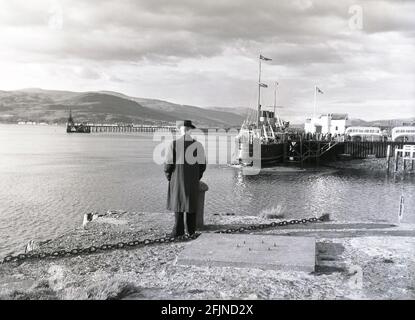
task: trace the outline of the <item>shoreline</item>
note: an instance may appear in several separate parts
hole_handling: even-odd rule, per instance
[[[316,238],[316,271],[311,273],[296,271],[264,270],[251,268],[193,266],[176,265],[177,256],[186,246],[187,242],[176,242],[134,248],[120,249],[83,255],[0,264],[0,299],[200,299],[415,299],[415,224],[396,225],[387,223],[340,221],[329,221],[308,224],[280,227],[245,233],[291,236],[307,236]],[[50,240],[32,243],[35,252],[49,252],[124,242],[165,237],[170,233],[174,219],[172,213],[109,211],[90,222],[84,227],[79,227]],[[205,215],[205,227],[201,232],[212,232],[219,229],[236,228],[253,224],[276,222],[291,218],[269,212],[256,216],[239,216],[231,214]],[[362,170],[375,174],[386,174],[386,159],[363,159],[357,160],[339,161],[322,166],[322,173],[340,170]],[[316,171],[316,168],[299,169],[287,168],[266,168],[265,172],[279,171],[289,173]]]
[[[390,159],[390,166],[388,172],[387,162],[387,158],[369,158],[361,159],[341,160],[333,161],[323,165],[326,167],[341,170],[346,170],[365,171],[366,173],[379,174],[394,174],[394,160],[392,156]],[[399,157],[398,170],[397,174],[402,174],[402,161]],[[407,171],[406,174],[412,174],[414,171]]]
[[[317,259],[316,272],[310,273],[253,269],[247,268],[181,266],[175,264],[178,253],[186,246],[186,242],[171,243],[128,249],[118,249],[94,254],[0,265],[0,299],[235,299],[415,299],[415,225],[396,226],[382,224],[360,223],[320,222],[301,226],[291,226],[261,230],[261,234],[290,235],[308,235],[316,238]],[[87,224],[85,228],[80,228],[40,245],[40,251],[49,251],[135,240],[164,236],[172,230],[173,213],[126,212],[105,215]],[[279,220],[253,216],[211,215],[205,217],[206,232],[231,226],[236,227],[249,224],[268,223]]]

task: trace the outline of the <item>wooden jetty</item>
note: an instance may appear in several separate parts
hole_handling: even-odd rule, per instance
[[[394,154],[397,160],[397,154],[402,154],[405,160],[413,160],[409,155],[415,158],[414,151],[408,150],[415,147],[415,142],[376,141],[372,142],[367,141],[363,142],[331,140],[325,140],[307,139],[301,135],[295,138],[288,140],[283,143],[283,162],[290,163],[297,163],[301,164],[308,162],[318,163],[321,161],[332,161],[337,159],[342,155],[346,155],[351,159],[363,159],[371,157],[376,158],[388,158]]]
[[[166,132],[171,132],[173,133],[177,131],[176,126],[166,125],[146,125],[124,124],[98,124],[84,123],[80,124],[76,123],[69,123],[68,121],[67,128],[68,133],[74,132],[81,133],[143,133]],[[230,128],[225,129],[217,128],[199,128],[197,129],[205,133],[210,132],[229,132]]]
[[[127,125],[95,124],[87,125],[90,129],[90,133],[106,133],[104,132],[111,133],[152,133],[157,132],[175,132],[176,130],[175,126],[161,125],[162,126],[150,125]]]
[[[166,132],[176,132],[176,127],[172,125],[163,124],[157,125],[135,124],[131,123],[114,123],[110,124],[100,123],[91,123],[85,122],[79,123],[75,123],[74,119],[72,115],[72,111],[70,108],[68,118],[66,126],[67,126],[66,133],[143,133]]]
[[[381,142],[344,142],[344,153],[349,154],[354,158],[366,158],[371,155],[373,155],[378,158],[383,158],[387,157],[388,151],[388,146],[390,149],[390,154],[394,154],[396,149],[402,149],[403,145],[415,145],[415,143],[386,141]]]
[[[302,165],[306,162],[318,162],[322,159],[331,158],[329,159],[334,159],[336,155],[342,153],[342,143],[334,140],[326,141],[306,140],[301,139],[297,140],[289,140],[284,143],[284,151],[283,162],[295,163],[299,163]]]

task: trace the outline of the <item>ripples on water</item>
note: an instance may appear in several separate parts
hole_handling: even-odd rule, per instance
[[[157,142],[152,142],[152,136],[147,134],[128,135],[124,134],[66,134],[63,127],[52,127],[0,125],[0,254],[20,249],[32,238],[46,239],[70,230],[81,225],[84,212],[105,211],[109,209],[121,209],[133,211],[165,212],[165,200],[167,185],[162,169],[152,161],[153,148]],[[411,196],[415,190],[414,178],[397,179],[383,175],[358,174],[351,172],[333,172],[325,168],[318,172],[294,173],[265,173],[255,176],[243,176],[239,169],[210,164],[203,179],[211,187],[206,196],[205,214],[222,213],[234,213],[238,215],[258,215],[262,210],[281,207],[286,218],[317,216],[329,212],[334,220],[385,221],[396,222],[400,195],[405,194],[405,222],[414,222],[414,201]]]

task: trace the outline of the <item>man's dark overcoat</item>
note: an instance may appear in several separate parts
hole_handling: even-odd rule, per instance
[[[199,180],[201,179],[206,168],[206,161],[204,149],[201,143],[193,139],[189,135],[185,135],[171,142],[168,148],[166,158],[166,162],[164,167],[164,171],[169,182],[167,200],[167,209],[176,212],[186,212],[195,213],[197,208],[199,189]]]

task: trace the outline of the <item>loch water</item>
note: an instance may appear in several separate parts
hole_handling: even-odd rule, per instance
[[[154,147],[161,142],[153,141],[153,134],[67,134],[62,126],[4,125],[0,126],[0,256],[13,252],[21,251],[29,240],[51,238],[80,226],[85,212],[103,212],[116,209],[132,211],[166,212],[165,205],[167,185],[162,166],[153,162]],[[383,173],[366,172],[355,170],[335,170],[323,167],[302,172],[286,172],[267,170],[257,175],[243,175],[241,169],[226,165],[210,164],[202,180],[210,186],[206,195],[205,214],[257,215],[269,211],[280,211],[287,219],[318,216],[328,212],[335,221],[390,222],[396,224],[401,194],[405,196],[405,211],[403,223],[415,223],[415,180],[413,176],[397,177]]]

